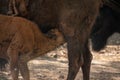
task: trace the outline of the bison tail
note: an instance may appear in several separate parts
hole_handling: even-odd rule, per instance
[[[8,61],[6,59],[0,58],[0,70],[4,70],[6,68],[6,64],[8,64]]]

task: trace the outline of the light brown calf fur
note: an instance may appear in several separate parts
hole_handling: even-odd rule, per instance
[[[20,71],[21,74],[24,79],[25,80],[30,80],[29,77],[29,72],[27,64],[28,61],[35,58],[40,56],[52,50],[64,42],[62,35],[58,30],[54,30],[54,32],[52,32],[56,35],[56,39],[52,39],[45,36],[39,29],[37,25],[25,19],[19,17],[15,17],[9,16],[0,15],[0,58],[2,58],[7,59],[10,63],[10,68],[13,80],[18,80],[18,72]]]

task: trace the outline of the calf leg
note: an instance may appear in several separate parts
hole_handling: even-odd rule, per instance
[[[8,53],[10,61],[10,69],[13,80],[18,80],[18,75],[19,71],[18,66],[18,52],[16,50],[12,49],[11,49],[7,51],[9,52]]]
[[[24,80],[30,80],[29,72],[27,64],[28,63],[22,60],[20,60],[19,64],[20,72]]]

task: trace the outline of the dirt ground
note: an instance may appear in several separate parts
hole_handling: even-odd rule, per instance
[[[99,51],[101,52],[96,52],[92,51],[93,57],[93,59],[91,67],[91,71],[90,80],[120,80],[120,36],[119,34],[115,34],[115,36],[112,36],[109,40],[107,47],[103,50]],[[68,70],[68,65],[67,54],[67,50],[65,46],[63,46],[45,55],[35,59],[29,62],[28,65],[30,70],[30,74],[31,80],[66,80],[66,78]],[[0,79],[1,80],[11,80],[11,79],[10,75],[8,71],[4,71],[6,72],[1,72]],[[75,80],[83,80],[82,77],[81,70],[79,70],[78,74]],[[20,75],[20,80],[22,80],[21,77]]]

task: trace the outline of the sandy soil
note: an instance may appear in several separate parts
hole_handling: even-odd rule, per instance
[[[42,56],[31,61],[28,64],[30,71],[31,80],[65,80],[67,75],[68,69],[67,51],[67,50],[64,46],[57,49],[56,50],[49,53],[44,56]],[[118,39],[118,36],[113,36],[113,38],[117,38],[117,41],[114,40],[110,38],[107,47],[103,50],[99,52],[93,52],[92,50],[93,58],[93,59],[91,67],[91,71],[90,80],[120,80],[120,39]],[[11,80],[11,79],[10,75],[8,71],[4,71],[6,72],[2,72],[0,76],[0,80]],[[82,80],[82,73],[80,69],[78,73],[78,74],[75,80]],[[20,75],[20,80],[22,80],[21,77]],[[110,44],[113,43],[115,44]]]

